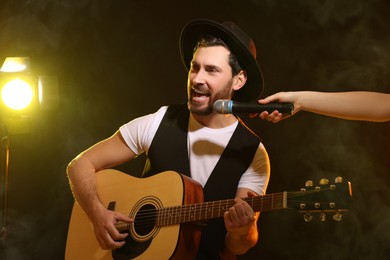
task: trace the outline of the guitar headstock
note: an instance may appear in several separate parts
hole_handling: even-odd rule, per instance
[[[311,221],[313,217],[312,213],[316,213],[320,215],[320,220],[325,222],[327,213],[332,213],[334,221],[341,221],[343,212],[349,212],[351,203],[352,191],[352,187],[350,182],[344,181],[342,177],[337,177],[333,183],[326,179],[321,179],[318,184],[315,185],[311,180],[306,181],[304,188],[297,192],[289,193],[288,198],[288,207],[293,208],[304,214],[305,221]]]

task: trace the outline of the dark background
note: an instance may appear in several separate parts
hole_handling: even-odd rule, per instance
[[[114,133],[121,125],[138,116],[153,112],[163,105],[186,101],[186,72],[180,59],[178,48],[178,38],[185,23],[195,18],[211,18],[219,21],[232,20],[249,33],[256,42],[259,62],[262,67],[265,80],[264,96],[280,91],[297,90],[341,91],[356,90],[390,92],[390,2],[375,0],[321,0],[273,0],[166,1],[144,0],[123,1],[65,0],[2,0],[0,6],[0,60],[8,56],[30,56],[35,75],[54,75],[58,78],[59,96],[58,108],[45,111],[24,131],[10,135],[10,166],[7,221],[7,259],[63,259],[69,218],[73,202],[65,171],[68,162],[81,151]],[[244,119],[263,139],[271,160],[271,176],[268,193],[298,190],[308,178],[317,181],[324,177],[332,180],[339,175],[352,182],[353,189],[352,211],[344,216],[341,222],[312,220],[308,224],[296,210],[285,210],[263,213],[259,222],[260,242],[243,259],[386,259],[390,254],[390,196],[389,123],[379,123],[348,121],[302,112],[291,118],[275,124],[257,119]],[[143,157],[122,167],[128,172],[137,175],[142,169]]]

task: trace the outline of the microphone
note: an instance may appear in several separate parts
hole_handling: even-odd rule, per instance
[[[242,103],[230,100],[223,100],[221,99],[214,102],[214,111],[221,114],[247,113],[260,113],[266,111],[270,113],[276,110],[285,115],[291,115],[294,109],[294,105],[291,103],[284,103],[278,102],[266,104],[250,103]]]

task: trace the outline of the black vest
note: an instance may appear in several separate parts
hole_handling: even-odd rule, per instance
[[[171,170],[191,177],[188,155],[187,144],[187,139],[189,116],[189,112],[186,104],[169,106],[155,135],[147,154],[147,163],[146,163],[143,176],[148,177],[163,171]],[[240,121],[237,127],[203,189],[204,195],[204,201],[210,201],[228,199],[234,198],[240,178],[250,165],[261,140]],[[208,221],[208,225],[203,229],[199,251],[197,259],[219,259],[218,253],[223,249],[226,230],[224,223],[223,218]]]

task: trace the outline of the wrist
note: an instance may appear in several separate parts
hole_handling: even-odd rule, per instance
[[[225,239],[225,243],[227,250],[237,255],[246,253],[249,249],[256,245],[258,238],[258,233],[256,232],[251,231],[243,233],[241,232],[236,232],[228,231],[226,234]]]

